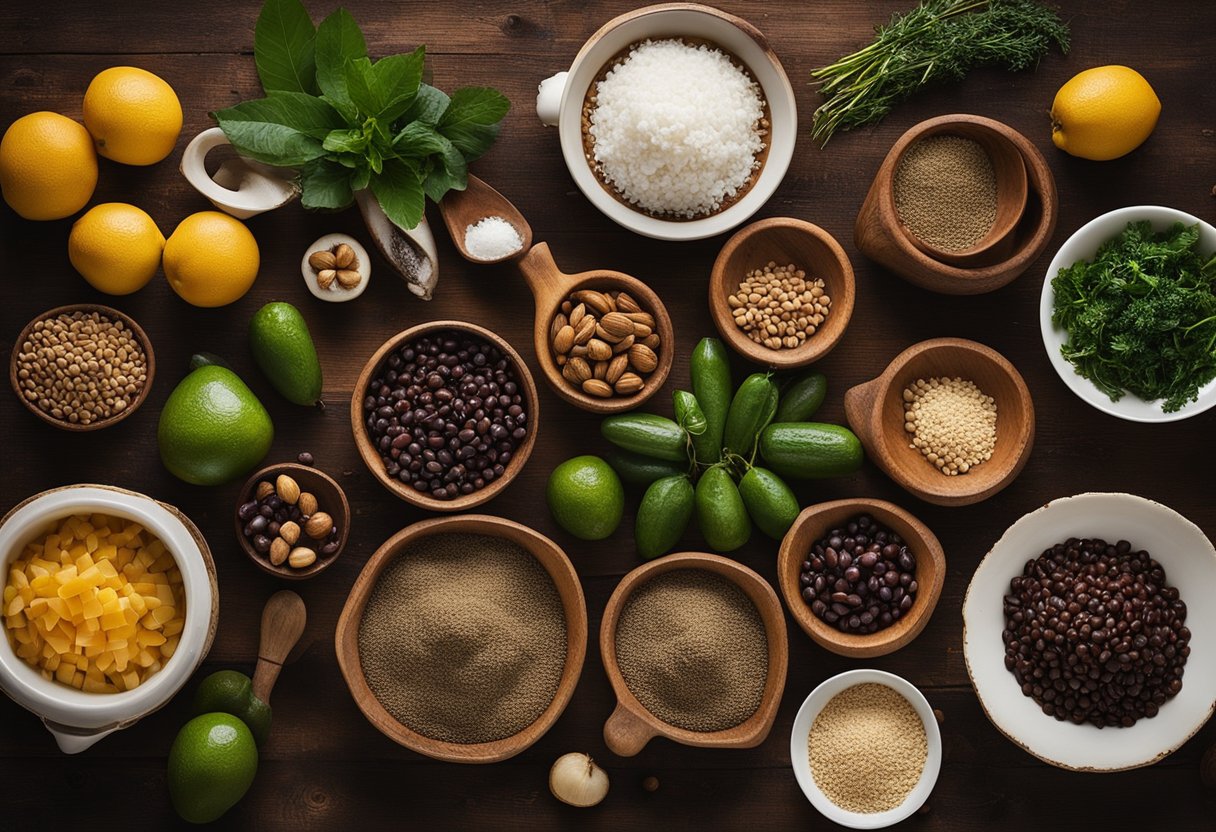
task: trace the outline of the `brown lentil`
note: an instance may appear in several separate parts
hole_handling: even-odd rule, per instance
[[[553,700],[565,665],[567,633],[561,599],[548,572],[529,552],[509,540],[482,535],[442,534],[420,540],[397,555],[381,574],[369,598],[358,629],[359,659],[370,690],[392,716],[413,731],[433,739],[463,744],[488,742],[512,736],[535,722]]]
[[[815,783],[832,802],[846,811],[869,814],[895,809],[903,803],[919,782],[928,757],[928,741],[923,722],[910,702],[892,687],[878,683],[862,683],[848,688],[834,696],[816,716],[808,736],[810,767]]]
[[[895,171],[893,185],[895,204],[900,220],[914,236],[940,250],[954,252],[971,248],[989,232],[996,220],[997,200],[996,177],[991,160],[984,148],[975,140],[955,135],[937,135],[920,139],[907,150]]]
[[[23,397],[45,414],[68,423],[86,425],[120,415],[137,399],[147,382],[147,359],[141,342],[127,326],[98,312],[75,311],[35,322],[27,339],[18,346],[17,376]]]
[[[622,609],[616,631],[616,658],[627,687],[650,712],[666,723],[691,731],[708,732],[724,730],[745,722],[759,707],[768,672],[768,646],[764,625],[754,604],[737,585],[713,573],[700,570],[673,570],[652,578],[634,591]]]
[[[1039,704],[1046,715],[1078,724],[1131,727],[1139,718],[1156,716],[1161,706],[1181,690],[1191,633],[1185,625],[1186,607],[1177,588],[1168,585],[1163,567],[1144,550],[1134,551],[1129,541],[1121,540],[1112,545],[1103,540],[1070,538],[1027,562],[1021,575],[1012,579],[1003,603],[1006,627],[1001,636],[1006,648],[1005,664],[1020,684],[1023,693]]]
[[[916,449],[943,474],[950,476],[966,473],[972,468],[991,458],[994,451],[997,433],[997,407],[995,401],[968,379],[942,377],[917,380],[904,389],[905,430],[913,437],[909,447]]]
[[[748,272],[738,288],[728,299],[734,322],[752,341],[772,349],[793,348],[800,345],[817,331],[830,312],[831,299],[825,292],[826,284],[821,278],[807,279],[805,271],[792,264],[783,266],[770,262],[763,267]]]
[[[600,398],[635,395],[645,384],[645,378],[658,367],[660,342],[655,332],[657,322],[651,313],[644,310],[628,292],[616,291],[579,290],[570,295],[561,305],[550,323],[549,338],[554,359],[567,383],[585,393]]]

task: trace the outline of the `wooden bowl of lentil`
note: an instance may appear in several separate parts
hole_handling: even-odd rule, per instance
[[[709,286],[709,307],[719,333],[736,351],[752,361],[777,369],[799,368],[823,358],[839,342],[851,318],[855,296],[855,279],[849,258],[833,236],[818,226],[798,219],[781,217],[756,221],[737,232],[724,245],[713,266]],[[769,294],[757,290],[747,295],[740,291],[745,280],[753,283],[753,289],[769,289]],[[783,273],[782,267],[793,265],[797,273]],[[765,271],[768,266],[776,270],[771,277]]]
[[[550,729],[569,703],[579,679],[586,652],[588,625],[585,601],[578,575],[564,551],[554,541],[519,523],[487,515],[466,515],[420,521],[391,536],[371,557],[356,580],[341,613],[335,635],[336,654],[341,672],[360,710],[373,725],[394,742],[419,753],[442,761],[465,763],[491,763],[507,759],[529,748]],[[361,625],[374,589],[387,567],[421,541],[445,535],[479,535],[511,542],[529,553],[549,575],[559,597],[565,623],[565,649],[561,673],[553,697],[535,720],[511,736],[486,742],[462,743],[432,738],[409,728],[393,716],[372,690],[365,672],[359,646]],[[494,563],[486,562],[479,569],[491,568]]]
[[[1013,482],[1028,460],[1034,443],[1035,417],[1031,394],[1019,372],[1006,358],[983,344],[959,338],[939,338],[917,343],[896,356],[880,376],[845,392],[846,419],[865,447],[868,456],[901,486],[924,501],[946,506],[967,505],[987,499]],[[947,389],[933,406],[941,416],[942,430],[928,432],[923,451],[912,444],[913,436],[906,427],[905,399],[915,382],[942,379]],[[928,457],[928,453],[959,444],[977,454],[966,470],[954,475],[944,474]],[[985,421],[977,403],[986,395],[995,407],[995,425]]]
[[[130,317],[116,309],[98,304],[73,304],[55,308],[35,317],[20,332],[14,343],[10,363],[10,382],[17,397],[27,409],[52,426],[69,431],[91,431],[111,426],[127,418],[143,404],[151,388],[155,370],[155,360],[151,342],[142,328]],[[71,407],[70,401],[60,402],[38,392],[50,392],[40,381],[39,366],[49,370],[51,355],[69,362],[61,368],[66,374],[62,379],[46,377],[44,381],[53,385],[61,381],[61,394],[82,395],[81,410],[101,415],[84,423],[79,413],[60,411],[60,417],[53,414],[64,405]],[[99,389],[116,376],[104,374],[110,365],[116,373],[133,373],[135,378],[126,385],[105,390],[114,395],[110,403]],[[95,357],[92,335],[102,334],[112,345],[101,349],[114,351],[116,355]],[[70,375],[72,367],[77,367],[76,377],[83,379],[84,389],[63,390],[62,384]],[[141,371],[139,353],[129,356],[130,361],[120,357],[133,340],[142,354],[142,383],[137,379]],[[75,316],[83,320],[74,332],[76,347],[63,341]],[[82,332],[81,327],[95,327],[105,326],[105,333]],[[86,361],[85,366],[70,362],[73,354]],[[90,392],[103,398],[88,398]]]
[[[778,598],[770,585],[757,573],[733,560],[716,555],[687,552],[669,555],[645,564],[628,573],[616,587],[606,606],[600,629],[600,651],[604,667],[617,698],[617,705],[605,724],[603,733],[608,748],[620,756],[635,756],[653,737],[660,736],[688,746],[722,748],[752,748],[763,742],[772,728],[784,689],[788,663],[788,644],[784,617]],[[681,573],[694,575],[698,572],[709,573],[741,591],[752,604],[763,628],[765,647],[766,673],[756,709],[740,723],[721,730],[691,730],[666,722],[646,707],[627,683],[618,654],[618,634],[623,614],[640,588],[661,577]],[[706,604],[694,604],[684,610],[706,610]],[[698,653],[695,657],[699,664],[705,654]]]
[[[909,644],[926,626],[940,597],[946,570],[945,554],[936,536],[917,518],[894,504],[877,499],[855,498],[822,503],[804,508],[783,539],[778,556],[778,583],[787,608],[797,624],[819,645],[836,654],[852,658],[869,658],[889,654]],[[919,588],[909,611],[889,626],[869,634],[846,633],[815,615],[809,603],[803,598],[800,578],[803,564],[815,543],[833,529],[839,528],[853,518],[864,513],[901,537],[916,560],[914,575]]]

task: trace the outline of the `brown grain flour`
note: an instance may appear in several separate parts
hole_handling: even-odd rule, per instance
[[[465,744],[488,742],[512,736],[535,721],[553,700],[564,667],[567,637],[562,602],[550,575],[532,555],[512,541],[483,535],[447,534],[423,539],[399,554],[382,572],[360,620],[358,643],[361,665],[370,689],[386,710],[406,727],[432,739]]]

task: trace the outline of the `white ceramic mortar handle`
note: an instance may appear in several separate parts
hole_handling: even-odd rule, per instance
[[[229,143],[221,128],[213,127],[200,133],[187,145],[179,168],[191,185],[209,200],[217,208],[243,220],[283,205],[298,196],[298,187],[285,170],[281,175],[277,169],[240,159],[225,161],[217,173],[218,181],[207,174],[205,166],[206,155],[215,148]]]
[[[562,71],[542,81],[539,86],[536,102],[536,111],[541,122],[546,126],[554,127],[558,125],[560,117],[560,107],[569,71]]]

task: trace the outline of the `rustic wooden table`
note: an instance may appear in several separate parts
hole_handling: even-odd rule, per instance
[[[0,207],[6,292],[0,337],[6,362],[19,327],[40,311],[77,300],[111,303],[135,316],[155,343],[159,370],[149,401],[134,417],[106,432],[75,435],[49,428],[0,393],[0,511],[43,489],[78,482],[103,482],[136,489],[178,506],[200,526],[214,550],[220,576],[220,627],[198,678],[222,667],[252,671],[261,605],[282,584],[254,568],[236,546],[230,526],[238,485],[198,489],[175,480],[158,462],[154,434],[160,408],[195,350],[223,353],[269,408],[278,430],[268,461],[290,460],[305,449],[345,487],[356,515],[346,555],[319,578],[294,587],[307,601],[309,620],[299,660],[285,668],[274,696],[275,725],[251,791],[224,819],[224,827],[274,829],[381,827],[441,828],[800,828],[829,825],[804,799],[789,768],[787,737],[798,704],[820,680],[846,669],[872,665],[910,678],[944,714],[945,763],[928,811],[904,823],[914,829],[1142,828],[1211,829],[1216,802],[1201,791],[1197,763],[1216,736],[1214,724],[1156,767],[1112,775],[1070,773],[1042,764],[1003,738],[986,720],[968,683],[961,652],[961,603],[970,575],[987,549],[1015,518],[1053,498],[1091,490],[1130,491],[1167,503],[1216,535],[1210,482],[1212,414],[1165,426],[1136,425],[1099,414],[1068,392],[1049,366],[1039,335],[1038,296],[1051,252],[1081,223],[1114,207],[1147,203],[1168,205],[1211,219],[1216,155],[1210,63],[1216,52],[1216,8],[1209,1],[1062,3],[1074,36],[1070,55],[1049,55],[1033,73],[985,71],[901,105],[881,126],[837,137],[822,151],[807,138],[817,100],[807,72],[868,41],[873,27],[910,1],[722,3],[766,32],[793,82],[800,110],[800,144],[788,177],[759,216],[795,215],[825,227],[843,243],[857,271],[858,303],[849,332],[821,367],[832,385],[822,419],[841,422],[843,390],[876,375],[903,347],[933,336],[967,336],[991,345],[1017,364],[1034,394],[1039,428],[1031,461],[1014,485],[983,504],[946,510],[912,499],[869,463],[858,475],[799,488],[804,503],[864,494],[893,500],[921,517],[941,537],[950,565],[942,599],[925,633],[896,655],[866,662],[840,659],[816,647],[790,622],[790,675],[777,721],[766,743],[749,751],[704,751],[657,740],[631,760],[607,752],[600,731],[614,703],[593,638],[581,681],[569,708],[545,738],[515,759],[487,768],[433,762],[390,743],[361,716],[340,677],[332,645],[336,619],[356,575],[381,540],[422,516],[384,492],[355,455],[347,407],[358,368],[388,335],[429,318],[459,318],[482,324],[508,337],[533,367],[531,299],[511,266],[469,266],[440,232],[441,279],[435,300],[421,303],[378,258],[370,288],[358,303],[331,306],[312,299],[298,277],[303,246],[329,230],[365,235],[357,214],[311,215],[295,205],[250,220],[264,256],[258,283],[238,304],[210,311],[186,306],[160,278],[133,297],[109,298],[89,289],[65,257],[69,221],[33,224]],[[532,108],[537,82],[568,65],[583,41],[605,21],[638,3],[524,0],[448,3],[348,1],[376,56],[426,44],[436,85],[491,84],[514,102],[499,141],[474,170],[515,201],[566,271],[605,266],[641,276],[661,294],[674,316],[679,352],[667,387],[687,386],[690,347],[714,331],[706,307],[706,278],[722,238],[677,245],[632,236],[595,211],[570,182],[553,131],[541,127]],[[924,117],[967,111],[1003,120],[1030,137],[1046,154],[1060,190],[1060,221],[1048,253],[1014,284],[984,297],[948,297],[921,291],[863,259],[852,244],[852,221],[879,162],[897,136]],[[103,161],[95,202],[130,201],[149,211],[166,233],[187,213],[210,208],[176,170],[186,140],[213,123],[208,112],[260,94],[251,53],[257,2],[157,3],[22,2],[0,7],[0,124],[42,108],[79,118],[82,91],[96,71],[119,63],[146,67],[172,83],[185,107],[185,127],[176,153],[154,168],[134,168]],[[193,682],[168,707],[77,757],[63,756],[38,720],[7,700],[0,701],[0,826],[7,828],[166,826],[175,822],[165,787],[165,755],[186,713]],[[631,541],[633,498],[620,531],[605,543],[582,544],[555,527],[540,498],[549,472],[563,458],[603,450],[596,419],[563,403],[542,386],[542,431],[525,473],[485,510],[528,523],[565,546],[583,579],[593,635],[612,588],[638,562]],[[1148,144],[1122,160],[1096,164],[1072,158],[1051,147],[1046,110],[1061,83],[1084,67],[1125,63],[1147,75],[1165,105],[1161,121]],[[252,312],[273,298],[299,305],[317,340],[325,375],[325,411],[293,407],[274,392],[252,363],[245,337]],[[613,788],[602,807],[582,812],[556,803],[545,786],[549,763],[569,750],[587,750],[609,769]],[[757,536],[736,557],[773,581],[776,544]],[[336,4],[309,0],[316,20]],[[640,785],[651,774],[661,782],[655,794]]]

